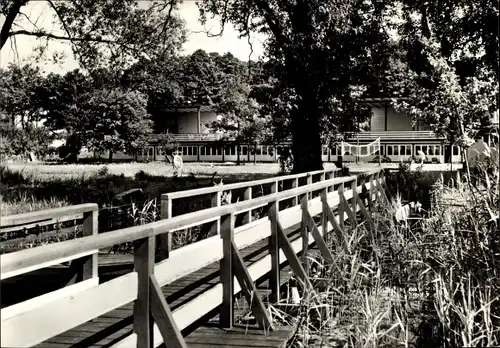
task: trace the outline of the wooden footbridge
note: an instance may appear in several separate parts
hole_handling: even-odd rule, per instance
[[[314,291],[303,266],[309,248],[317,248],[327,262],[334,258],[327,246],[329,238],[344,245],[342,230],[345,223],[357,224],[358,216],[373,225],[370,213],[373,201],[387,198],[385,194],[385,178],[382,171],[372,171],[355,176],[338,177],[338,171],[319,171],[255,181],[170,193],[162,195],[162,220],[144,225],[97,234],[98,208],[96,204],[87,204],[17,215],[2,217],[0,231],[37,226],[67,219],[82,219],[83,237],[1,255],[2,308],[1,313],[1,347],[158,347],[164,343],[168,347],[283,347],[295,328],[279,326],[272,320],[268,305],[280,301],[280,289],[290,276],[290,269],[303,285],[305,291]],[[127,242],[135,242],[130,268],[112,276],[101,277],[101,250]],[[5,305],[16,292],[24,292],[23,287],[36,288],[39,283],[25,283],[29,276],[46,269],[57,270],[65,271],[65,284],[33,298],[20,298]],[[176,232],[209,223],[211,232],[206,239],[171,251],[171,238]],[[210,194],[212,207],[172,217],[172,206],[178,199]],[[221,194],[232,190],[243,190],[243,200],[221,206]],[[251,189],[261,185],[270,185],[269,193],[256,198]],[[252,211],[263,208],[267,211],[267,215],[253,221]],[[164,252],[160,259],[154,252],[158,239]],[[255,323],[242,324],[241,318],[251,313]],[[41,283],[58,277],[45,276],[36,278]]]

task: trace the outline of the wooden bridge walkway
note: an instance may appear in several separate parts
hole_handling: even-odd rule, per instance
[[[97,205],[89,204],[5,217],[1,218],[1,229],[22,228],[69,217],[82,216],[84,237],[1,255],[1,284],[20,282],[35,271],[71,261],[67,285],[53,291],[3,307],[1,311],[1,347],[157,347],[164,343],[168,347],[283,347],[292,335],[294,327],[279,327],[273,320],[268,309],[270,304],[277,303],[282,297],[281,286],[288,281],[291,271],[304,285],[304,291],[314,291],[303,266],[304,260],[300,258],[311,248],[317,248],[327,262],[334,258],[327,246],[330,232],[335,232],[335,242],[345,244],[340,238],[346,219],[356,225],[358,211],[369,223],[373,223],[366,205],[380,198],[386,199],[384,172],[372,171],[359,176],[336,177],[334,171],[320,171],[249,182],[171,193],[162,195],[162,221],[105,233],[97,234]],[[111,277],[98,277],[99,251],[122,243],[134,241],[133,266]],[[212,235],[201,241],[173,250],[171,238],[174,233],[203,224],[210,224]],[[172,217],[172,206],[177,198],[211,195],[212,208]],[[242,189],[245,201],[220,206],[222,193]],[[270,193],[260,197],[253,197],[252,188],[258,185],[270,185]],[[268,215],[252,222],[252,210],[267,206]],[[155,261],[155,245],[158,241],[164,253]],[[246,324],[240,320],[250,312],[256,323]],[[242,224],[236,228],[235,219],[242,215]],[[367,201],[359,197],[364,191],[369,193]]]

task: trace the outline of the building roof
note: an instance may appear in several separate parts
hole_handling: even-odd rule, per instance
[[[186,103],[188,104],[167,105],[165,108],[162,109],[166,112],[173,112],[171,113],[178,112],[180,113],[197,112],[199,108],[201,113],[202,112],[208,112],[215,111],[214,107],[207,105],[200,104],[196,103],[191,103],[193,104]]]
[[[370,98],[363,98],[361,101],[373,107],[382,106],[386,103],[390,103],[393,99],[400,100],[409,100],[409,98],[405,97],[374,97]]]

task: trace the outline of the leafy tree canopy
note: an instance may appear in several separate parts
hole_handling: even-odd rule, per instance
[[[149,118],[146,110],[147,102],[146,98],[139,92],[130,91],[126,91],[116,88],[111,90],[106,89],[100,90],[95,90],[92,95],[83,106],[82,113],[84,117],[78,131],[76,131],[91,150],[99,152],[110,151],[110,161],[114,152],[123,151],[127,153],[134,153],[143,147],[147,140],[147,135],[151,133],[152,129],[152,122]]]
[[[358,104],[357,99],[363,95],[367,84],[379,77],[387,63],[390,50],[386,32],[381,28],[388,1],[358,1],[312,0],[286,1],[200,0],[199,4],[202,23],[210,16],[220,16],[223,25],[230,21],[244,37],[255,31],[269,34],[266,49],[270,76],[269,87],[277,91],[274,95],[277,106],[270,106],[269,111],[278,108],[281,125],[287,126],[293,140],[294,171],[300,172],[322,168],[321,153],[322,135],[324,141],[336,135],[356,130],[358,123],[369,116],[369,110]]]
[[[30,65],[18,66],[11,64],[4,70],[0,70],[0,108],[9,118],[12,125],[16,125],[19,123],[24,128],[27,122],[39,121],[41,115],[38,106],[40,97],[37,92],[43,82],[43,78],[39,69]]]
[[[414,120],[426,123],[439,135],[447,137],[451,143],[466,144],[465,138],[471,136],[474,128],[487,124],[492,112],[498,110],[498,36],[491,26],[493,22],[498,23],[498,8],[488,1],[481,1],[481,5],[473,6],[463,1],[445,1],[436,2],[403,1],[400,8],[403,20],[396,27],[400,37],[398,54],[394,55],[387,78],[392,89],[393,95],[409,97],[404,101],[395,101],[396,108],[411,115]]]

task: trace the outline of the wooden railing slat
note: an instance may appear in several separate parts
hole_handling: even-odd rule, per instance
[[[270,184],[276,181],[283,181],[306,177],[319,174],[330,171],[332,172],[339,171],[339,168],[334,170],[321,170],[304,173],[289,175],[281,176],[258,180],[241,182],[237,183],[227,184],[220,186],[214,186],[203,188],[194,189],[162,194],[161,198],[162,200],[167,198],[174,199],[203,195],[212,193],[217,192],[240,189],[254,186]]]
[[[44,222],[62,217],[70,216],[98,210],[98,205],[94,203],[86,203],[88,204],[83,204],[65,207],[44,210],[0,217],[0,226],[8,227],[22,225],[27,224],[31,224],[39,222]]]

